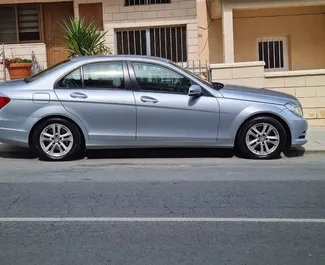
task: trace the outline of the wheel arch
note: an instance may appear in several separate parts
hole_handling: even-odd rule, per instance
[[[284,127],[286,134],[286,146],[287,148],[291,146],[292,138],[291,131],[289,126],[287,122],[280,116],[276,114],[268,112],[263,112],[261,113],[257,113],[245,119],[240,125],[237,130],[235,138],[235,147],[237,147],[239,133],[242,128],[244,125],[246,123],[251,120],[255,118],[260,117],[266,116],[271,117],[275,119],[279,122],[280,122],[283,127]]]
[[[85,133],[77,122],[70,118],[63,115],[50,115],[45,117],[44,117],[39,120],[35,123],[30,131],[28,138],[28,143],[29,147],[32,147],[33,145],[33,135],[35,130],[40,123],[48,119],[59,118],[64,119],[74,124],[79,131],[81,135],[81,139],[82,141],[81,143],[84,147],[86,144],[86,137]]]

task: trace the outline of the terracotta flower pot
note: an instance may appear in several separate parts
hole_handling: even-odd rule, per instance
[[[8,69],[10,78],[12,80],[21,79],[26,78],[31,76],[32,72],[32,63],[10,63],[10,64],[7,69]]]

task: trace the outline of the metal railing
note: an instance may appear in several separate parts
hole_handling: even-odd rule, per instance
[[[37,60],[36,56],[33,50],[32,52],[32,56],[31,54],[32,60],[32,75],[34,75],[38,73],[43,70],[43,68],[39,63]]]
[[[204,63],[203,63],[199,60],[197,61],[193,60],[191,61],[177,63],[181,66],[187,69],[193,73],[207,80],[208,81],[212,81],[211,72],[211,70],[207,61]]]
[[[5,59],[6,59],[5,55],[5,51],[4,44],[2,44],[2,51],[0,55],[1,55],[2,62],[3,72],[3,81],[6,81],[6,68]]]

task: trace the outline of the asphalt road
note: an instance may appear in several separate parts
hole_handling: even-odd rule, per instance
[[[64,264],[73,265],[130,264],[134,265],[173,264],[268,264],[325,265],[325,157],[317,155],[266,161],[254,161],[224,156],[213,158],[198,153],[196,158],[191,155],[185,158],[164,158],[159,156],[155,158],[110,158],[93,155],[90,159],[60,163],[41,162],[36,159],[0,159],[0,264],[8,265],[23,264],[49,265]]]

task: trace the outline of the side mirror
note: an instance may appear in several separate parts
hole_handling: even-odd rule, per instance
[[[200,86],[198,85],[193,85],[191,86],[190,86],[188,94],[190,96],[201,96],[202,94],[202,90]]]

